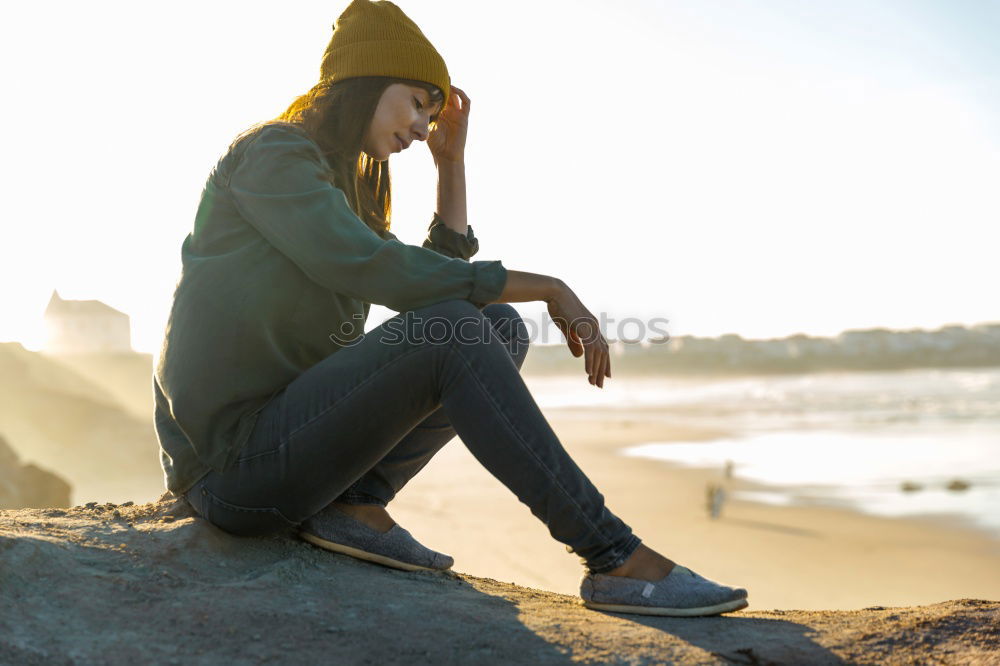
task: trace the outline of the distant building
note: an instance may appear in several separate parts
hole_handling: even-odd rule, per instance
[[[130,320],[129,316],[97,300],[78,301],[61,299],[57,291],[54,291],[44,314],[48,337],[45,348],[46,352],[66,354],[86,353],[131,352]]]

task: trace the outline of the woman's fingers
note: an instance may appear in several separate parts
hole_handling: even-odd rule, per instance
[[[603,367],[602,355],[599,348],[595,344],[593,355],[593,363],[592,365],[589,379],[591,384],[598,385],[598,369]]]
[[[602,335],[598,335],[594,343],[594,363],[591,369],[593,378],[592,383],[603,389],[604,378],[610,375],[610,351],[606,341]]]
[[[549,302],[548,309],[550,315],[561,331],[566,337],[568,345],[574,357],[584,356],[584,367],[589,383],[603,389],[604,377],[610,377],[610,354],[607,342],[600,330],[597,319],[583,307],[579,300],[566,304],[555,301]]]
[[[607,343],[600,333],[595,321],[587,321],[579,323],[579,335],[583,342],[585,353],[585,371],[588,377],[588,383],[603,388],[603,380],[609,363]]]
[[[455,91],[459,96],[463,103],[463,107],[467,103],[471,101],[466,93],[462,89],[455,86],[451,86],[451,90]]]
[[[597,382],[597,369],[601,363],[601,356],[599,348],[595,346],[591,346],[591,362],[588,371],[588,381],[595,386]]]
[[[560,318],[555,320],[561,331],[566,338],[568,347],[574,357],[579,357],[585,353],[585,348],[576,332],[571,329],[564,319]]]
[[[595,383],[599,388],[603,388],[604,373],[607,361],[607,352],[602,342],[601,348],[599,356],[599,360],[594,369],[595,373]]]
[[[571,332],[571,352],[575,357],[579,357],[585,353],[585,348],[579,337],[575,332]]]
[[[593,336],[586,321],[575,323],[574,329],[582,342],[584,350],[585,362],[585,371],[588,377],[588,381],[593,385],[593,367],[595,359],[593,340]]]
[[[466,116],[469,112],[471,101],[465,92],[456,86],[452,85],[450,90],[455,93],[462,102],[461,109]]]

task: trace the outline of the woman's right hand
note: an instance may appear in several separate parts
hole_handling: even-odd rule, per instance
[[[592,313],[585,307],[573,291],[562,282],[553,297],[546,300],[548,311],[551,317],[566,338],[570,350],[574,357],[585,356],[585,369],[590,383],[602,389],[604,377],[611,377],[610,366],[610,356],[608,344],[600,330],[599,323]]]

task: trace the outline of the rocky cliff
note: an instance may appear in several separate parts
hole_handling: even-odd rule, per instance
[[[57,474],[72,485],[72,502],[81,503],[97,499],[123,501],[131,499],[153,500],[163,491],[163,476],[159,461],[159,449],[154,430],[151,411],[144,418],[134,415],[108,390],[54,359],[25,349],[17,343],[0,343],[0,427],[21,461],[29,462]],[[151,394],[151,379],[147,376],[146,398]]]
[[[29,463],[23,463],[4,438],[0,435],[0,509],[59,507],[67,507],[70,503],[71,486],[62,478],[51,472]]]

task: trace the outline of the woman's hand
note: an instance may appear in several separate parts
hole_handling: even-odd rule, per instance
[[[452,86],[447,104],[438,115],[435,125],[429,134],[427,144],[437,165],[446,162],[459,163],[464,162],[464,153],[468,127],[468,120],[471,102],[467,95],[459,88]]]
[[[548,311],[553,320],[565,336],[570,350],[574,357],[585,356],[585,369],[590,383],[602,389],[605,376],[611,378],[609,346],[600,331],[598,321],[582,303],[568,286],[563,285],[554,297],[547,300]]]

